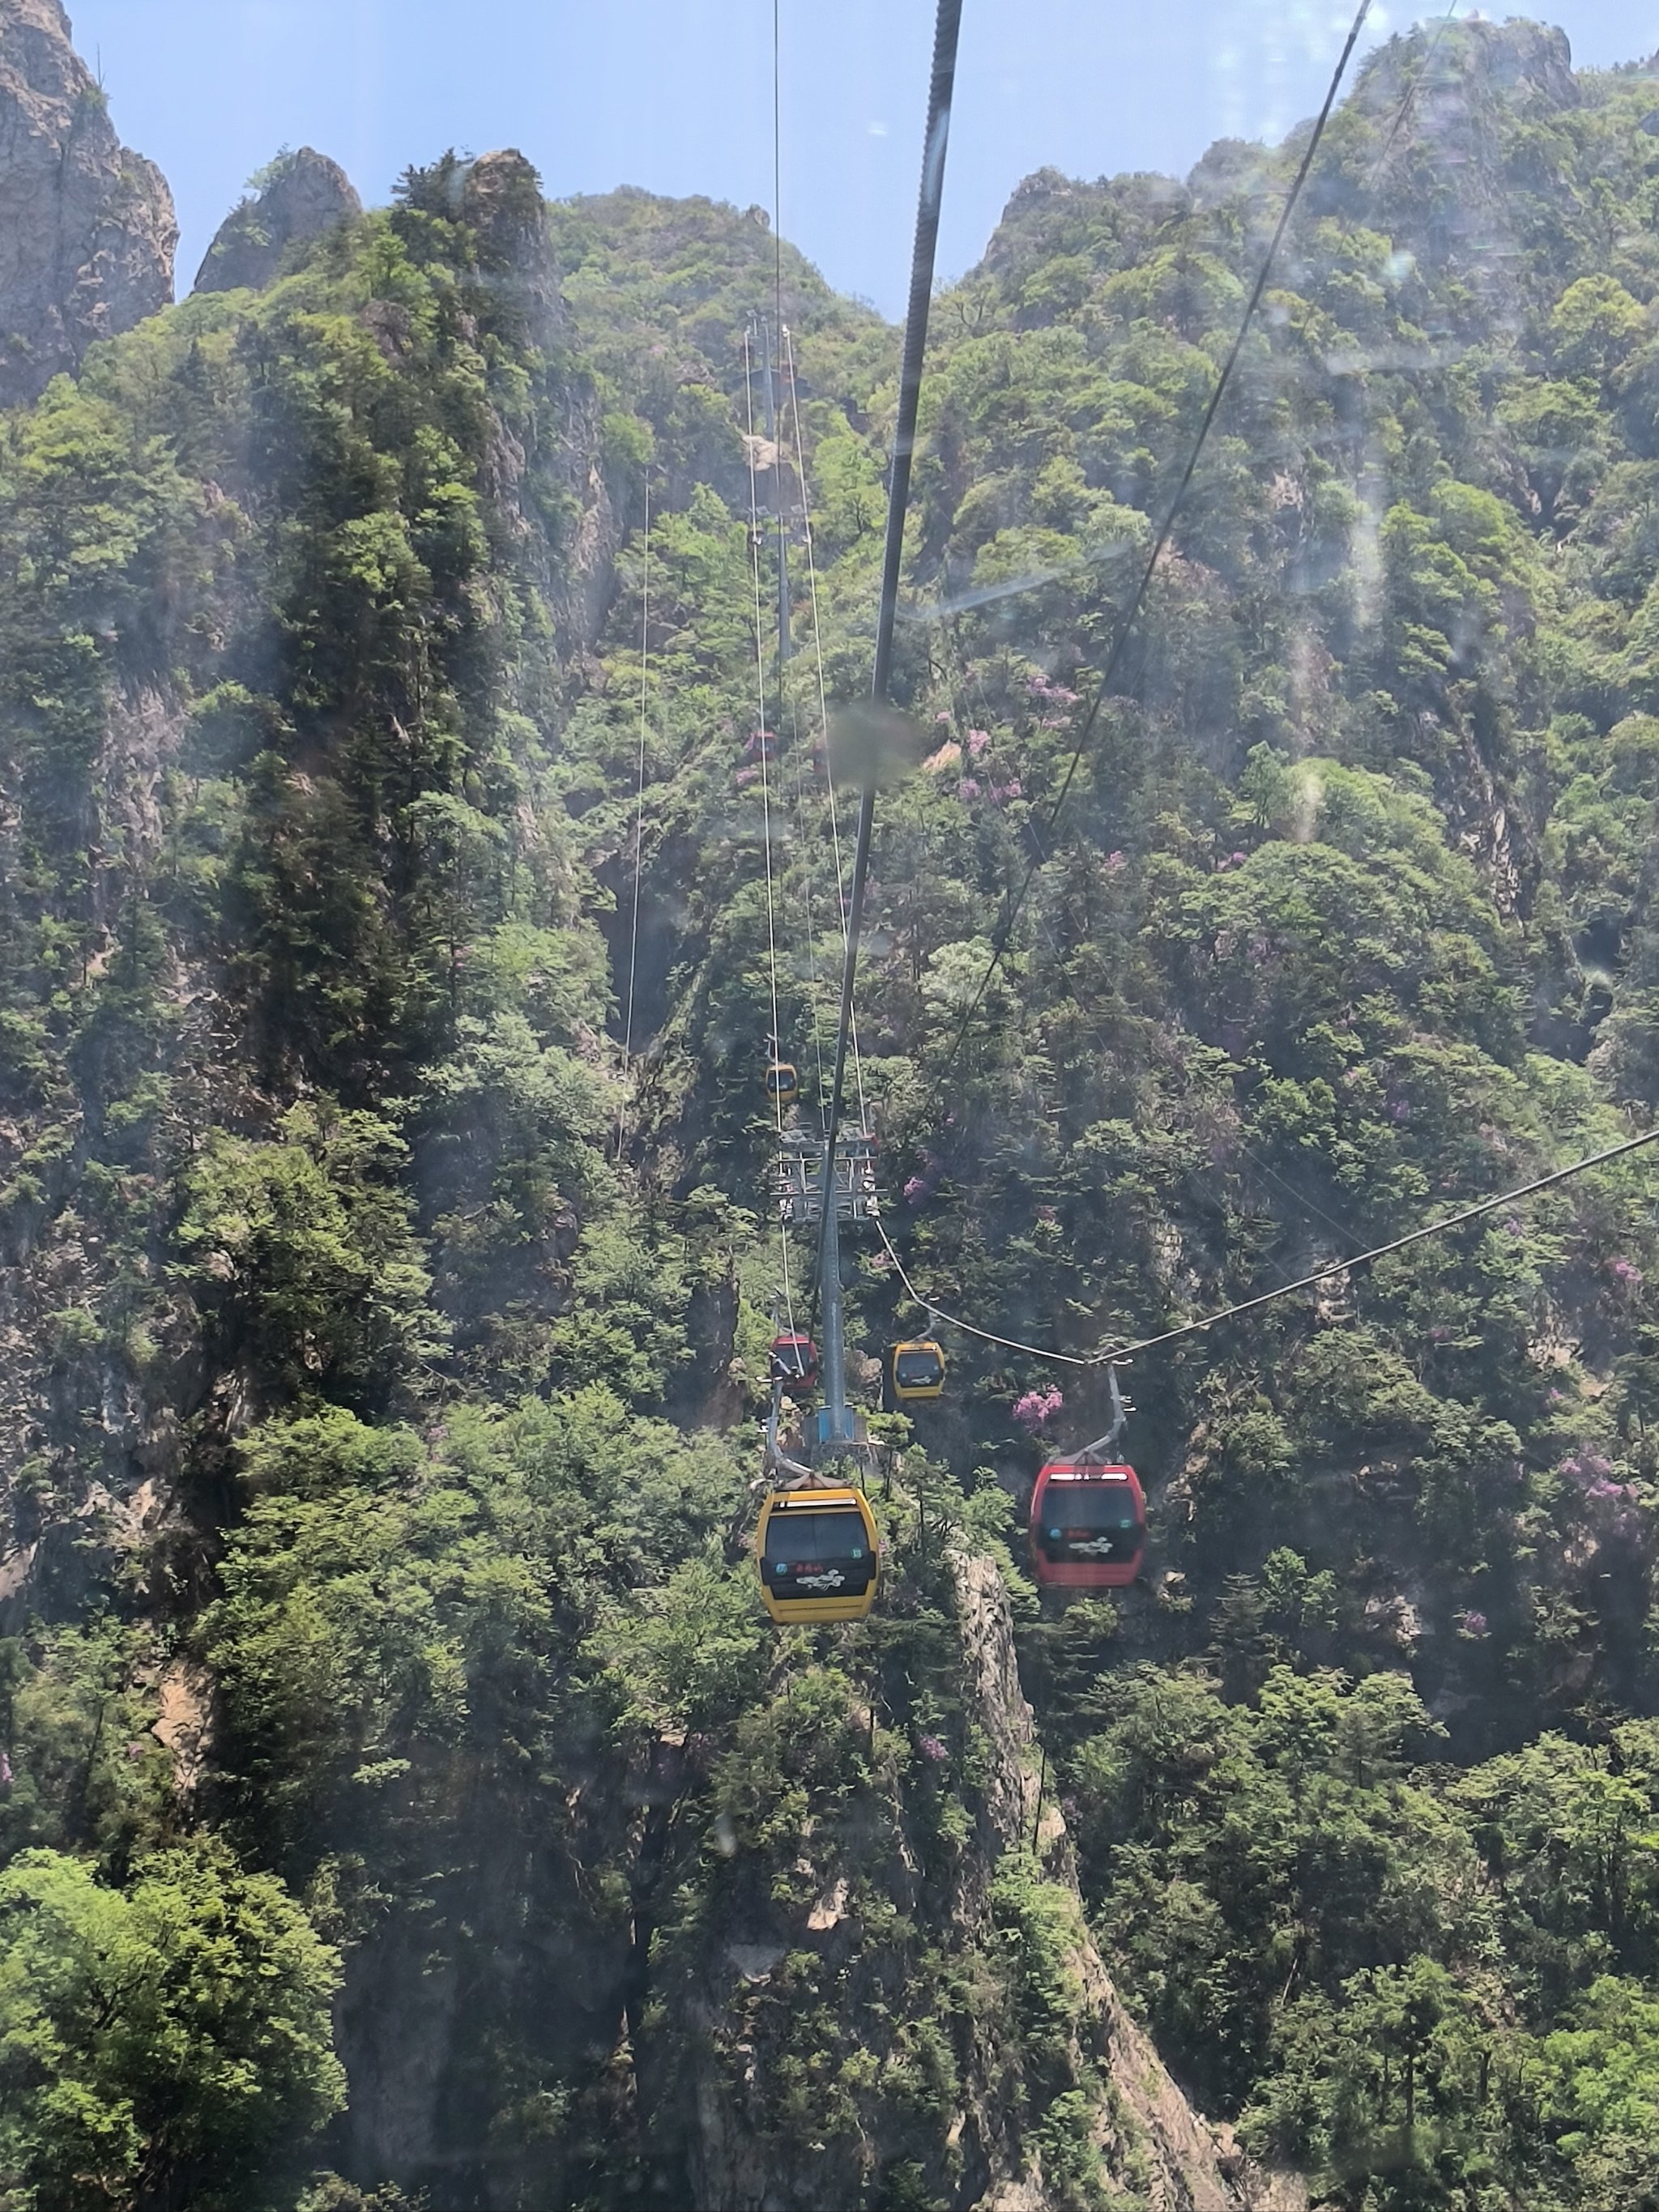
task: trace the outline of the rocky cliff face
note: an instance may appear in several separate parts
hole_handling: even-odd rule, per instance
[[[1039,1748],[1019,1677],[1007,1592],[990,1559],[958,1551],[933,1587],[933,1627],[895,1622],[896,1652],[871,1686],[871,1700],[842,1718],[839,1786],[815,1789],[804,1769],[800,1821],[761,1828],[737,1812],[702,1844],[659,1869],[647,1993],[639,2015],[659,2021],[636,2045],[641,2100],[657,2148],[679,2146],[678,2197],[714,2212],[764,2212],[784,2204],[833,2212],[881,2173],[909,2175],[915,2200],[1009,2212],[1058,2212],[1101,2196],[1142,2212],[1289,2212],[1297,2203],[1220,2140],[1189,2104],[1122,2006],[1085,1921],[1063,1818],[1041,1791]],[[954,1713],[909,1756],[904,1692],[927,1639]],[[798,1749],[814,1731],[825,1680],[800,1676],[778,1700],[775,1720]],[[862,2095],[857,2130],[848,2120],[853,2085]],[[935,1817],[953,1797],[961,1817]]]
[[[155,165],[119,143],[100,90],[70,43],[70,25],[58,0],[0,0],[0,403],[11,404],[36,396],[55,373],[76,368],[90,343],[132,326],[170,301],[178,232],[169,187]]]
[[[1096,2079],[1101,2087],[1088,2132],[1109,2177],[1138,2189],[1158,2212],[1239,2212],[1247,2206],[1273,2212],[1301,2212],[1306,2196],[1290,2177],[1266,2175],[1236,2152],[1228,2137],[1212,2131],[1172,2079],[1146,2035],[1127,2014],[1088,1929],[1077,1890],[1075,1863],[1062,1813],[1043,1795],[1038,1740],[1021,1685],[1007,1591],[995,1565],[984,1556],[957,1554],[953,1564],[967,1692],[985,1735],[988,1823],[998,1852],[1019,1852],[1031,1844],[1044,1875],[1074,1911],[1067,1968],[1078,2001],[1073,2029],[1073,2065],[1080,2079]],[[1039,2154],[1003,2180],[988,2201],[1000,2212],[1034,2212],[1060,2201]]]
[[[559,336],[562,315],[546,210],[537,170],[516,149],[489,150],[466,166],[459,179],[459,210],[478,240],[481,265],[494,283],[498,298],[508,301],[524,319],[526,339],[543,349]]]
[[[278,274],[289,249],[318,238],[338,222],[362,212],[362,201],[339,164],[306,146],[276,158],[258,182],[258,188],[235,208],[220,226],[198,270],[194,288],[197,292],[222,292],[243,288],[260,289]]]

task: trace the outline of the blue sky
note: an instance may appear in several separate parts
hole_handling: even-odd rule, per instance
[[[283,144],[311,143],[342,162],[368,203],[383,202],[401,168],[443,151],[516,145],[536,162],[553,195],[606,190],[619,183],[769,205],[772,197],[772,0],[69,0],[78,48],[100,70],[121,136],[161,165],[179,206],[181,290],[246,176]],[[966,0],[940,266],[953,276],[974,263],[1018,179],[1043,164],[1085,176],[1145,167],[1183,173],[1216,136],[1277,137],[1317,106],[1352,9],[1318,0]],[[933,16],[933,0],[781,0],[782,228],[835,283],[897,315],[903,301]],[[1566,29],[1581,64],[1635,59],[1659,48],[1659,0],[1561,0],[1546,14]],[[1407,26],[1419,10],[1406,0],[1374,17],[1369,41]]]

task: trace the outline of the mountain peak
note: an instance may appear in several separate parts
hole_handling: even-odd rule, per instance
[[[250,191],[220,225],[198,270],[194,288],[197,292],[221,292],[240,289],[261,289],[279,273],[288,247],[319,237],[337,223],[362,212],[361,198],[340,165],[308,146],[283,152],[251,181]]]
[[[70,21],[58,0],[0,0],[0,404],[33,398],[58,371],[76,369],[91,343],[131,327],[171,301],[178,231],[170,191],[155,165],[121,144],[110,119],[103,92],[71,46]]]

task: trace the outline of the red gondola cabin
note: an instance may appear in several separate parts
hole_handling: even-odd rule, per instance
[[[803,1334],[785,1334],[775,1336],[771,1345],[769,1376],[773,1382],[811,1387],[817,1379],[819,1364],[817,1348],[811,1338]]]
[[[1127,1586],[1139,1571],[1145,1544],[1146,1515],[1144,1494],[1133,1470],[1125,1464],[1106,1465],[1072,1459],[1050,1462],[1040,1470],[1033,1493],[1030,1524],[1031,1568],[1039,1587],[1089,1590]]]

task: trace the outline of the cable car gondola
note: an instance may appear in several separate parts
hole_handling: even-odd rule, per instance
[[[746,739],[743,749],[745,758],[751,762],[772,763],[776,757],[776,738],[775,733],[768,730],[762,730],[753,733]]]
[[[916,1401],[936,1400],[943,1395],[947,1364],[940,1345],[932,1339],[902,1341],[890,1347],[886,1361],[886,1377],[889,1394],[896,1407]]]
[[[816,1382],[820,1364],[817,1346],[809,1336],[795,1334],[780,1334],[773,1339],[770,1351],[769,1379],[775,1382],[802,1384],[809,1387]]]
[[[878,1540],[873,1516],[863,1492],[852,1487],[808,1487],[769,1492],[761,1511],[756,1542],[763,1601],[771,1620],[780,1624],[828,1622],[864,1619],[871,1612],[878,1580]]]
[[[793,1064],[778,1060],[769,1062],[765,1076],[765,1092],[769,1100],[781,1105],[793,1104],[799,1097],[799,1080],[797,1070]]]
[[[1103,1464],[1079,1457],[1049,1462],[1041,1468],[1033,1492],[1030,1523],[1030,1555],[1033,1574],[1040,1588],[1091,1589],[1123,1587],[1132,1583],[1139,1569],[1145,1546],[1146,1511],[1144,1494],[1133,1469],[1126,1464]]]

